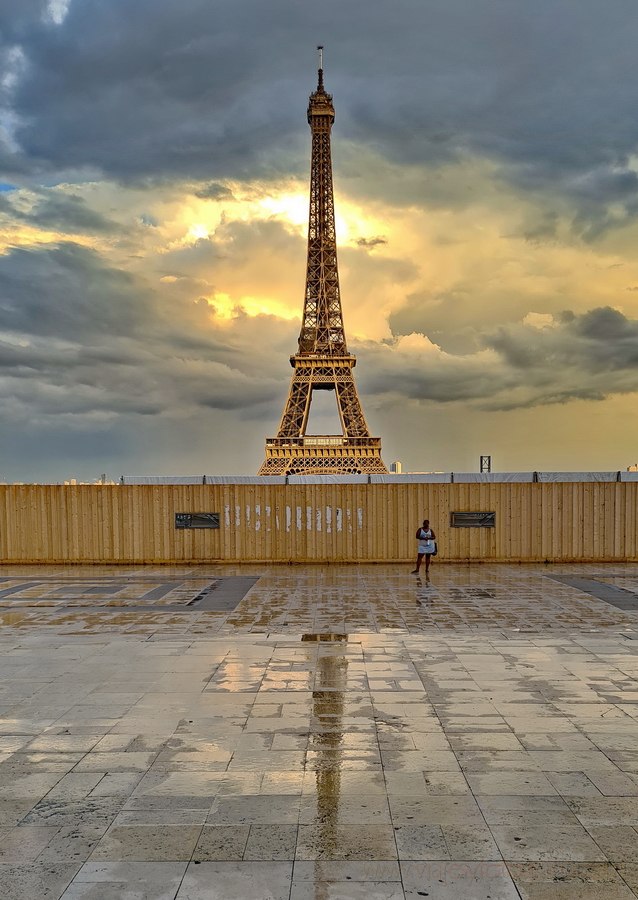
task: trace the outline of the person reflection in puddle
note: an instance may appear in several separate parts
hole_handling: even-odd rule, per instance
[[[431,580],[428,575],[426,579],[424,588],[424,583],[420,575],[417,575],[416,581],[417,591],[415,601],[416,599],[416,606],[421,606],[425,603],[426,605],[434,605],[434,597],[431,591]]]
[[[425,568],[426,580],[429,580],[429,570],[432,556],[435,552],[436,546],[435,544],[436,536],[434,532],[430,527],[429,520],[425,519],[421,527],[417,529],[415,537],[417,541],[417,554],[416,567],[411,574],[419,575],[422,561],[425,557]]]

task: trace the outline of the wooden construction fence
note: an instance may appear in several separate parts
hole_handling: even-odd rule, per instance
[[[370,484],[272,485],[268,484],[172,485],[0,485],[0,563],[104,563],[259,562],[326,563],[408,561],[415,553],[414,532],[424,517],[429,517],[439,539],[439,561],[638,561],[638,483],[578,482],[574,483]],[[496,512],[494,528],[450,528],[452,511]],[[220,529],[176,529],[175,513],[219,512]]]

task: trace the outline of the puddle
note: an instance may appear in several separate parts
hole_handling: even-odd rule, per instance
[[[312,721],[316,730],[312,735],[312,745],[317,751],[314,763],[316,786],[316,822],[318,829],[317,841],[323,857],[334,858],[340,839],[338,832],[342,766],[341,751],[344,733],[343,720],[347,683],[348,663],[346,656],[332,653],[318,657],[315,685],[312,695]],[[307,642],[323,642],[347,644],[347,635],[329,633],[303,634],[301,640]]]

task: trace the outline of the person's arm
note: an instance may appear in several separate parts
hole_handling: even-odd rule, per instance
[[[417,540],[420,540],[422,528],[418,528],[416,532],[415,536]]]
[[[433,541],[434,540],[436,540],[436,535],[433,529],[430,529]]]

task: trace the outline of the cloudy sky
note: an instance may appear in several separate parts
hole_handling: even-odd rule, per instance
[[[349,343],[358,358],[355,376],[372,433],[382,438],[385,462],[401,459],[406,471],[477,470],[480,454],[492,454],[494,470],[619,469],[638,461],[638,103],[636,90],[638,29],[635,0],[322,0],[0,0],[0,481],[82,479],[125,474],[255,473],[262,460],[265,435],[275,435],[288,388],[303,301],[310,139],[305,106],[316,81],[316,43],[325,43],[325,81],[336,105],[333,151],[342,296]],[[334,395],[321,394],[312,407],[311,432],[335,431]]]

